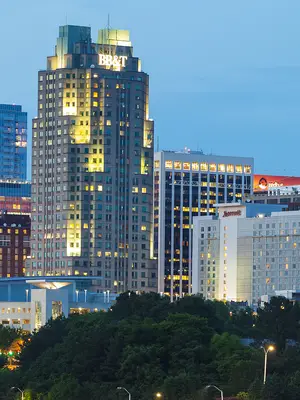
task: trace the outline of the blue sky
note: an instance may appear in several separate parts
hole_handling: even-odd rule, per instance
[[[147,1],[133,0],[108,2],[103,0],[54,0],[47,2],[36,0],[16,0],[1,4],[1,25],[0,102],[21,103],[29,114],[29,119],[35,116],[37,99],[37,70],[45,68],[47,56],[53,54],[59,25],[66,23],[91,26],[94,40],[98,29],[106,26],[109,13],[112,28],[130,29],[135,54],[143,60],[143,69],[150,74],[151,84],[150,111],[156,125],[156,132],[161,149],[181,149],[187,147],[217,154],[254,156],[256,172],[282,174],[300,175],[300,166],[298,162],[298,146],[300,126],[300,0],[188,0],[184,2],[177,0],[155,0]]]

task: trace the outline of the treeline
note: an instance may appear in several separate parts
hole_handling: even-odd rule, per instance
[[[26,391],[26,399],[68,400],[91,399],[120,400],[129,398],[125,391],[117,391],[116,387],[124,387],[132,394],[132,400],[145,400],[154,399],[157,392],[163,393],[163,400],[201,400],[217,398],[218,394],[215,390],[202,390],[208,385],[216,385],[224,391],[224,395],[247,400],[298,400],[300,396],[300,348],[297,343],[300,339],[300,307],[283,298],[273,298],[270,303],[256,313],[249,309],[241,310],[217,301],[208,301],[196,296],[186,297],[171,304],[168,298],[162,298],[156,294],[137,295],[133,293],[125,293],[118,298],[117,302],[109,312],[74,316],[50,322],[27,341],[20,357],[20,368],[15,371],[0,370],[0,391],[5,399],[16,398],[16,393],[9,390],[14,385]],[[272,342],[277,351],[269,353],[267,384],[263,385],[264,352],[261,346]],[[249,347],[240,338],[251,338],[253,343]]]

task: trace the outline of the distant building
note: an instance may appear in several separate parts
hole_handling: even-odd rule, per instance
[[[275,295],[277,291],[297,290],[300,286],[300,211],[278,211],[286,205],[231,204],[219,205],[219,217],[194,217],[193,277],[193,293],[202,293],[206,298],[233,301],[245,301],[256,306],[264,295],[270,296]]]
[[[167,151],[155,152],[154,179],[154,253],[158,261],[158,291],[171,295],[171,302],[176,295],[181,297],[185,294],[191,294],[192,260],[192,231],[193,217],[197,216],[216,215],[216,204],[246,200],[252,194],[254,158],[206,155],[201,152],[186,151],[182,152]]]
[[[91,292],[87,289],[81,290],[80,287],[91,286],[91,280],[86,278],[71,277],[58,277],[20,278],[0,279],[0,324],[29,331],[39,330],[50,318],[55,319],[62,315],[69,316],[67,315],[76,313],[81,314],[92,312],[105,311],[109,309],[116,299],[116,295],[109,292],[95,293]]]
[[[30,214],[31,210],[31,184],[26,181],[0,180],[0,212],[4,212],[8,214]]]
[[[2,213],[0,216],[0,277],[16,277],[23,276],[25,272],[25,261],[28,256],[30,256],[30,215],[11,215]]]
[[[15,179],[26,180],[27,160],[27,113],[22,111],[22,106],[16,105],[0,104],[0,179]]]
[[[300,210],[300,177],[280,176],[254,175],[254,189],[253,191],[252,202],[258,204],[287,204],[287,211],[295,211]]]

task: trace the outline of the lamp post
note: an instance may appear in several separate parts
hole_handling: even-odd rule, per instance
[[[158,392],[157,392],[155,396],[157,399],[161,399],[162,397],[162,393]]]
[[[11,387],[10,391],[11,390],[18,390],[21,394],[21,400],[24,400],[24,390],[23,392],[20,388],[16,387]]]
[[[267,347],[267,350],[264,346],[263,348],[265,356],[264,361],[264,373],[263,382],[264,386],[266,384],[267,372],[267,362],[268,354],[271,350],[271,352],[275,350],[275,347],[272,345],[271,345]]]
[[[223,391],[216,386],[214,385],[209,385],[205,387],[205,391],[206,390],[210,388],[213,388],[220,392],[221,398],[221,400],[224,400],[223,393]]]
[[[122,387],[117,387],[117,390],[124,390],[128,395],[128,400],[131,400],[131,394],[126,388]]]

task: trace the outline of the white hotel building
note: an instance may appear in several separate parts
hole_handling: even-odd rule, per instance
[[[194,217],[193,248],[193,268],[192,293],[202,293],[205,298],[241,302],[247,301],[251,305],[258,305],[263,295],[274,296],[277,291],[297,290],[300,286],[300,211],[289,211],[272,212],[284,207],[279,205],[233,204],[225,204],[218,207],[218,217]]]

